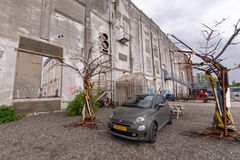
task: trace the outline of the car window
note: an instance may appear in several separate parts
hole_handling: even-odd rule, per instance
[[[128,107],[132,107],[145,108],[150,108],[152,106],[153,102],[153,96],[151,95],[139,95],[135,96],[128,98],[125,104],[127,104],[124,106]]]
[[[162,104],[166,102],[165,98],[163,96],[159,96],[160,98],[160,103],[162,103]]]
[[[161,98],[158,94],[158,96],[156,96],[155,103],[155,105],[159,104],[161,101],[160,97]]]

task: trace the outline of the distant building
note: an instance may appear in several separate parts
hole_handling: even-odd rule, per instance
[[[59,61],[56,61],[58,60],[48,58],[48,59],[45,60],[43,65],[42,80],[41,88],[42,90],[42,96],[45,97],[60,97],[61,78],[61,67]]]
[[[77,50],[87,54],[90,47],[94,47],[94,57],[98,56],[101,52],[105,52],[111,56],[111,62],[108,67],[112,70],[105,75],[101,75],[99,80],[104,81],[107,90],[111,90],[113,101],[116,96],[116,82],[122,75],[130,73],[141,73],[146,79],[148,83],[148,87],[160,92],[171,92],[177,95],[187,95],[190,87],[189,82],[191,80],[191,71],[181,66],[185,61],[185,55],[179,52],[179,50],[153,20],[148,17],[129,0],[24,0],[19,1],[0,1],[1,10],[0,33],[0,51],[1,55],[0,64],[0,104],[8,104],[13,105],[19,110],[26,112],[48,111],[66,108],[69,100],[73,99],[74,95],[68,90],[79,89],[83,83],[80,77],[70,68],[60,66],[52,59],[57,58],[64,59],[69,62],[77,56],[76,51]],[[42,67],[42,61],[43,57],[50,57]],[[95,76],[95,80],[99,79]]]

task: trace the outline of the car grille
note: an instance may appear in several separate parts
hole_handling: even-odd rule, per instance
[[[130,127],[131,126],[123,123],[112,122],[114,123],[112,124],[116,124],[121,125],[126,127]]]
[[[126,126],[129,127],[131,127],[129,126],[133,124],[133,123],[125,120],[121,120],[121,121],[120,123],[120,119],[114,119],[116,118],[112,119],[113,123]]]
[[[114,129],[115,128],[111,128],[111,131],[125,136],[132,137],[137,137],[138,135],[139,134],[135,134],[135,136],[132,135],[134,134],[130,132],[126,132]]]

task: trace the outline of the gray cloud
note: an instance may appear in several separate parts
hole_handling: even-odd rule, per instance
[[[202,27],[201,23],[204,23],[208,25],[213,25],[215,20],[220,20],[223,18],[229,18],[221,26],[220,30],[225,32],[222,36],[224,41],[226,41],[233,31],[233,26],[237,21],[240,17],[240,11],[239,7],[240,5],[240,1],[236,0],[186,0],[146,0],[132,0],[134,4],[135,4],[157,23],[160,27],[165,33],[170,33],[175,35],[194,48],[198,48],[197,42],[201,41],[202,37],[200,31]],[[232,67],[234,63],[240,63],[240,45],[236,46],[231,46],[225,53],[222,57],[227,59],[222,63],[228,67]],[[233,80],[240,81],[240,70],[237,70],[230,72],[230,82]],[[234,41],[240,41],[239,37]]]

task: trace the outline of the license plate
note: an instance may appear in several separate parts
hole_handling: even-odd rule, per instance
[[[116,129],[122,131],[127,132],[127,127],[120,125],[114,124],[114,129]]]

